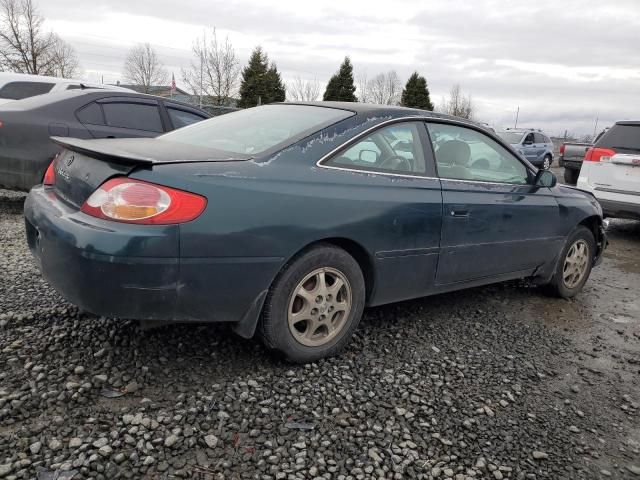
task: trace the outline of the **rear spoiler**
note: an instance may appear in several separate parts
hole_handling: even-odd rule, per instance
[[[72,151],[105,161],[129,165],[133,164],[142,165],[151,165],[158,162],[152,158],[139,155],[128,152],[103,144],[97,146],[95,140],[86,140],[73,138],[59,137],[50,137],[53,142],[68,150]]]

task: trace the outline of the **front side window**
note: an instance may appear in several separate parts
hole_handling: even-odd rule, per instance
[[[267,105],[234,112],[212,118],[163,135],[157,140],[175,142],[251,156],[286,146],[307,135],[354,115],[353,112],[332,108],[304,105],[284,105]]]
[[[535,133],[534,135],[534,139],[535,139],[534,143],[539,144],[543,144],[547,143],[547,140],[544,135],[543,135],[539,133]]]
[[[152,105],[122,102],[116,103],[105,103],[102,105],[107,125],[114,127],[132,129],[155,132],[162,132],[163,130],[159,111],[157,106]]]
[[[528,180],[528,173],[526,167],[506,149],[485,134],[468,128],[452,125],[432,123],[434,124],[427,124],[435,155],[439,178],[487,182],[493,182],[515,184],[526,184]]]
[[[19,100],[43,94],[49,93],[55,84],[47,82],[23,82],[17,81],[5,84],[0,90],[0,98],[4,99]]]
[[[424,124],[417,122],[403,122],[384,127],[375,131],[363,139],[349,147],[325,163],[326,165],[353,169],[405,174],[424,174],[426,170],[425,165],[425,159],[422,147],[419,131],[424,128]]]

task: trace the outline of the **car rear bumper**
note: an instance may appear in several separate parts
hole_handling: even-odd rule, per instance
[[[178,321],[223,321],[240,322],[240,335],[252,336],[268,287],[283,263],[281,258],[180,258],[180,227],[176,225],[137,225],[105,221],[88,216],[69,207],[57,198],[52,189],[39,186],[31,190],[25,203],[25,220],[28,244],[44,277],[66,299],[86,311],[103,316],[143,320]]]
[[[25,203],[25,223],[29,247],[44,277],[63,297],[87,311],[101,315],[139,319],[170,320],[175,317],[176,295],[179,271],[179,232],[177,226],[148,227],[139,225],[113,224],[89,217],[72,209],[58,199],[50,188],[36,187],[30,192]]]

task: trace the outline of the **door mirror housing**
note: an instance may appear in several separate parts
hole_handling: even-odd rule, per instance
[[[547,170],[539,170],[536,175],[534,185],[541,187],[553,188],[557,183],[557,179],[554,173]]]

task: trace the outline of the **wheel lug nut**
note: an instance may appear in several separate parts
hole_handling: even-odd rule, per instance
[[[312,316],[313,315],[316,315],[318,312],[319,311],[315,308],[314,307],[311,311]]]
[[[323,314],[320,315],[320,320],[323,320],[327,317]]]
[[[328,312],[332,312],[334,309],[333,305],[332,307],[331,305],[328,310],[330,311]]]
[[[321,303],[323,299],[323,297],[321,296],[317,296],[316,301],[316,303]]]

